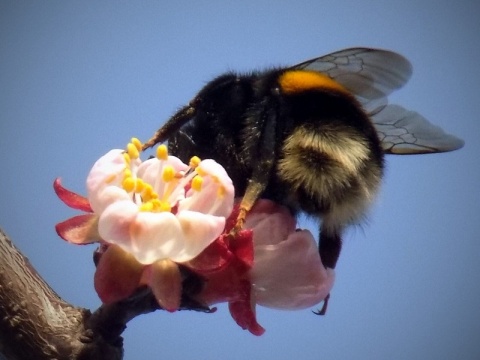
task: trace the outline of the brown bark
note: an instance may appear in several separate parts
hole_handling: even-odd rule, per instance
[[[156,311],[160,308],[151,291],[147,287],[139,288],[130,298],[111,304],[104,304],[93,313],[86,309],[76,307],[62,300],[41,277],[28,261],[12,243],[5,233],[0,228],[0,359],[2,354],[9,360],[101,360],[117,360],[123,358],[123,340],[121,335],[129,321],[139,315]],[[200,279],[186,269],[182,269],[183,285],[180,310],[189,310],[210,312],[209,308],[192,300],[202,285]]]
[[[39,275],[27,260],[12,243],[4,232],[0,229],[0,351],[8,360],[79,359],[121,359],[123,354],[120,333],[115,336],[105,336],[101,333],[109,334],[109,326],[101,326],[96,320],[100,317],[91,315],[90,311],[81,308],[75,307],[61,299]]]

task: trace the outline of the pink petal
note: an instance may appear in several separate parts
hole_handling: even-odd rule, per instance
[[[330,269],[325,269],[318,254],[317,246],[310,231],[298,231],[289,235],[287,239],[276,245],[255,245],[255,263],[251,272],[252,285],[255,290],[257,304],[271,308],[288,309],[300,309],[313,306],[324,300],[332,288],[334,280],[334,272]]]
[[[242,286],[243,290],[243,296],[241,300],[229,302],[229,309],[232,317],[236,322],[242,329],[250,331],[253,335],[259,336],[263,334],[265,330],[262,326],[257,323],[256,317],[255,310],[252,304],[251,297],[251,286],[248,281],[244,281]]]
[[[98,216],[91,214],[85,214],[72,217],[60,223],[56,224],[55,228],[58,235],[63,239],[71,243],[82,245],[97,242],[101,240],[100,236],[98,233]]]
[[[147,274],[148,283],[152,291],[160,306],[164,309],[171,312],[175,311],[179,308],[181,299],[182,288],[180,271],[177,264],[169,260],[160,260],[148,266]]]
[[[90,205],[87,198],[73,192],[65,188],[61,184],[61,178],[56,178],[53,185],[55,193],[56,193],[60,200],[64,202],[68,206],[75,209],[87,212],[92,212]]]
[[[135,259],[132,255],[124,251],[119,247],[115,245],[110,245],[100,258],[94,277],[94,286],[97,293],[103,303],[110,303],[122,300],[128,297],[138,288],[143,268]]]
[[[288,235],[294,232],[296,227],[296,220],[285,207],[276,204],[268,200],[259,200],[247,217],[244,228],[250,228],[254,229],[254,240],[255,246],[259,245],[276,244],[282,241],[288,237]]]

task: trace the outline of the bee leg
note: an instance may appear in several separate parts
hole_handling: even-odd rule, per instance
[[[323,225],[320,234],[319,252],[322,262],[326,268],[334,269],[338,260],[341,250],[342,245],[341,234],[341,230],[334,230],[328,229]],[[317,311],[313,311],[317,315],[325,315],[327,310],[328,304],[330,298],[330,294],[328,294],[323,302],[322,308]]]
[[[334,269],[335,267],[341,251],[342,243],[340,231],[335,231],[327,230],[323,225],[320,234],[319,251],[322,262],[326,268],[330,268]]]
[[[266,182],[259,181],[254,179],[250,179],[247,188],[243,197],[240,204],[240,209],[237,218],[235,226],[232,230],[232,233],[235,233],[242,229],[245,222],[246,216],[265,189]]]

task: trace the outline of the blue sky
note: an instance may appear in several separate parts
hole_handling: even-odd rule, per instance
[[[479,112],[480,7],[473,2],[425,1],[258,1],[140,1],[4,1],[0,3],[0,149],[3,170],[0,179],[0,225],[62,298],[79,306],[95,309],[100,303],[93,289],[92,247],[78,247],[62,242],[53,231],[55,223],[75,214],[56,199],[51,185],[55,177],[62,176],[64,185],[83,194],[85,177],[94,161],[110,149],[123,147],[132,135],[146,140],[175,110],[184,104],[211,78],[227,70],[245,71],[276,65],[290,65],[346,47],[363,46],[387,48],[405,55],[414,65],[413,78],[391,100],[416,111],[466,141],[466,146],[458,152],[427,156],[388,157],[384,185],[367,223],[348,232],[337,270],[337,278],[327,315],[321,319],[309,311],[287,312],[258,308],[258,320],[268,331],[259,339],[237,327],[223,305],[215,314],[157,312],[133,320],[125,332],[126,359],[387,359],[480,359],[480,190],[480,129]]]

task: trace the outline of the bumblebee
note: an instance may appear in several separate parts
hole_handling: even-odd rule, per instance
[[[195,154],[202,158],[212,158],[224,166],[235,186],[236,196],[242,197],[236,230],[242,227],[246,215],[258,198],[267,198],[286,206],[295,214],[302,212],[318,219],[320,224],[319,250],[323,265],[334,269],[341,250],[341,235],[346,226],[361,221],[379,190],[384,171],[384,154],[418,154],[450,151],[463,147],[463,141],[433,125],[416,112],[409,111],[400,106],[388,104],[387,95],[407,83],[412,71],[411,65],[403,56],[390,51],[366,48],[350,48],[310,60],[291,67],[277,68],[245,74],[229,73],[220,76],[207,84],[188,105],[182,108],[167,121],[144,146],[145,149],[159,142],[168,141],[170,152],[186,162]]]

